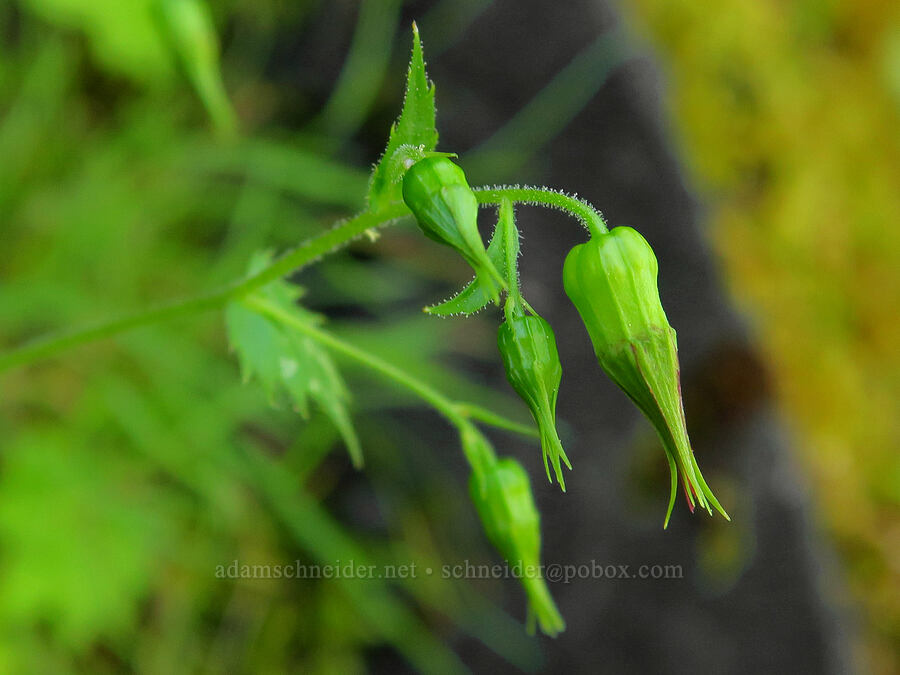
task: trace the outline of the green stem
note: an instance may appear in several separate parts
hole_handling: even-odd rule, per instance
[[[135,328],[222,307],[228,302],[298,270],[339,249],[369,230],[387,226],[410,213],[404,203],[395,202],[376,213],[365,212],[338,224],[329,230],[310,239],[273,262],[270,266],[256,274],[202,295],[177,301],[77,330],[64,332],[41,338],[0,356],[0,373],[59,353],[77,346],[113,336]],[[593,206],[579,199],[545,188],[494,187],[476,189],[475,193],[480,204],[498,204],[503,200],[558,208],[571,214],[580,220],[592,235],[606,233],[607,229],[602,216]]]
[[[10,369],[52,356],[70,348],[116,335],[135,328],[222,307],[229,301],[247,294],[307,265],[347,244],[368,230],[386,226],[409,213],[405,205],[397,202],[376,213],[365,212],[343,222],[286,253],[265,269],[254,275],[232,283],[206,294],[166,304],[82,329],[41,338],[0,356],[0,373]]]
[[[167,304],[74,331],[66,332],[38,339],[13,350],[0,355],[0,373],[10,369],[49,357],[68,349],[127,331],[131,329],[217,308],[223,304],[227,296],[223,296],[217,291],[209,294]]]
[[[460,438],[463,454],[474,474],[478,476],[484,476],[490,468],[496,465],[497,457],[492,446],[486,437],[472,424],[460,428]]]
[[[602,215],[597,209],[587,202],[582,200],[548,188],[503,186],[498,186],[489,188],[473,188],[480,204],[500,204],[504,199],[532,205],[540,205],[558,209],[569,213],[579,219],[591,235],[604,234],[609,231]]]
[[[342,340],[327,332],[315,327],[284,308],[256,296],[250,296],[243,299],[243,304],[260,313],[313,339],[332,351],[354,360],[390,379],[413,392],[443,415],[447,420],[462,431],[471,425],[469,418],[477,419],[487,424],[526,435],[535,437],[535,430],[504,418],[497,414],[473,405],[453,401],[428,385],[379,357]]]
[[[518,423],[508,419],[490,410],[471,403],[457,402],[455,405],[461,414],[470,419],[479,421],[490,426],[533,438],[540,438],[540,433],[534,426]]]
[[[521,308],[523,300],[519,284],[518,264],[519,248],[519,235],[515,220],[513,203],[510,199],[501,198],[499,208],[498,227],[503,227],[501,234],[504,238],[505,259],[508,291],[508,295],[504,307],[504,313],[508,321],[514,316],[523,312]]]

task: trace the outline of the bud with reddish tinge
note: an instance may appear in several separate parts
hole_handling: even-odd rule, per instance
[[[607,233],[595,234],[589,242],[574,247],[566,258],[563,277],[566,293],[575,305],[588,331],[601,367],[644,413],[661,437],[671,471],[671,493],[665,521],[666,526],[673,507],[678,475],[682,477],[688,502],[692,512],[696,503],[711,513],[713,507],[728,519],[726,514],[707,485],[694,456],[687,433],[681,396],[680,375],[675,332],[669,324],[659,298],[657,283],[657,260],[650,246],[639,233],[629,227],[617,227]]]

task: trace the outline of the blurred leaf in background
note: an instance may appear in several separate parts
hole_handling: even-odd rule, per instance
[[[156,84],[171,79],[174,73],[173,55],[164,42],[164,36],[160,34],[154,15],[160,0],[23,0],[22,4],[37,15],[55,24],[83,32],[89,41],[91,53],[104,68],[146,84]]]
[[[896,407],[900,398],[900,275],[896,274],[900,240],[900,104],[897,85],[900,74],[900,5],[873,0],[848,3],[809,1],[783,3],[730,0],[713,4],[684,0],[636,0],[628,6],[635,24],[655,45],[671,85],[668,92],[680,142],[694,180],[711,209],[710,226],[734,293],[755,325],[785,407],[800,428],[799,446],[813,478],[816,500],[847,564],[854,593],[865,599],[870,662],[878,672],[896,672],[900,665],[900,567],[900,529],[900,428]]]
[[[282,391],[291,399],[293,409],[308,419],[310,412],[310,401],[315,402],[331,420],[342,437],[355,467],[362,468],[363,457],[359,439],[353,427],[347,407],[350,396],[347,388],[329,354],[309,337],[288,330],[245,306],[238,300],[226,306],[225,317],[230,343],[239,356],[244,381],[248,382],[257,377],[273,404],[283,398]],[[301,322],[313,325],[322,323],[325,319],[296,304],[303,290],[280,279],[262,288],[258,293],[286,313]],[[258,273],[267,267],[272,261],[271,253],[258,253],[251,260],[248,270],[248,277]]]

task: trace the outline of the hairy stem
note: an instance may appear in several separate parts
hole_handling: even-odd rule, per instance
[[[507,419],[496,413],[470,404],[455,402],[423,382],[383,359],[314,326],[281,307],[257,296],[249,296],[242,301],[245,306],[313,339],[332,351],[354,360],[374,371],[410,390],[433,407],[455,426],[462,430],[469,426],[469,418],[476,419],[486,424],[525,435],[535,436],[535,430]]]
[[[523,300],[519,283],[518,263],[519,247],[519,234],[515,222],[514,207],[511,200],[504,198],[500,201],[499,210],[498,227],[502,226],[501,234],[504,238],[505,258],[507,278],[508,294],[504,307],[504,314],[508,320],[522,311],[521,307]]]
[[[346,245],[367,231],[387,226],[410,213],[404,203],[396,202],[377,212],[365,212],[345,221],[289,251],[261,272],[205,294],[169,303],[73,331],[68,331],[44,337],[0,355],[0,372],[47,358],[74,347],[113,336],[135,328],[222,307],[227,303],[306,266]],[[592,235],[608,232],[601,214],[589,203],[547,188],[501,187],[476,188],[475,192],[480,204],[499,204],[504,200],[526,204],[547,206],[565,211],[579,219]]]
[[[569,213],[579,219],[591,235],[604,234],[609,230],[602,215],[597,209],[587,202],[582,200],[548,188],[505,186],[497,186],[488,188],[474,188],[479,204],[499,204],[504,200],[533,205],[540,205],[558,209]]]
[[[409,213],[405,205],[397,202],[376,213],[366,212],[340,223],[323,233],[306,241],[274,261],[270,266],[256,274],[237,281],[209,293],[177,301],[77,330],[41,338],[0,356],[0,373],[10,369],[49,357],[73,347],[113,336],[135,328],[222,307],[229,301],[247,294],[269,283],[304,267],[344,246],[368,230],[386,226]]]
[[[535,427],[515,422],[504,417],[490,410],[471,403],[461,402],[456,402],[456,406],[460,413],[472,420],[479,421],[489,426],[526,436],[536,438],[540,437],[539,431]]]

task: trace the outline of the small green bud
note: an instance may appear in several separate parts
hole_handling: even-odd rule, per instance
[[[402,192],[404,201],[412,212],[425,235],[437,242],[453,247],[477,273],[478,277],[495,302],[499,299],[499,290],[506,286],[487,254],[477,226],[478,204],[476,197],[466,180],[464,171],[445,156],[430,156],[417,162],[410,167],[403,178]]]
[[[473,472],[470,482],[470,492],[488,537],[496,548],[517,571],[528,598],[530,617],[536,617],[542,631],[548,635],[553,636],[565,629],[565,623],[558,611],[541,574],[540,549],[540,518],[533,498],[527,473],[519,463],[509,458],[504,458],[479,471]]]
[[[500,327],[498,333],[498,344],[508,380],[514,389],[527,404],[540,431],[544,465],[548,479],[552,481],[549,464],[552,464],[559,485],[565,492],[565,484],[560,463],[560,458],[571,470],[571,465],[562,447],[556,428],[556,405],[562,372],[554,334],[549,324],[541,316],[511,315]]]
[[[626,227],[616,227],[608,233],[596,235],[588,242],[574,247],[566,258],[563,275],[566,293],[576,307],[589,333],[600,365],[607,374],[632,400],[652,423],[662,440],[671,471],[671,491],[665,522],[667,527],[677,489],[677,475],[681,474],[689,507],[693,511],[696,503],[711,513],[711,505],[725,517],[729,518],[705,482],[691,448],[684,417],[675,331],[669,324],[659,298],[657,283],[658,264],[651,247],[636,230]]]

